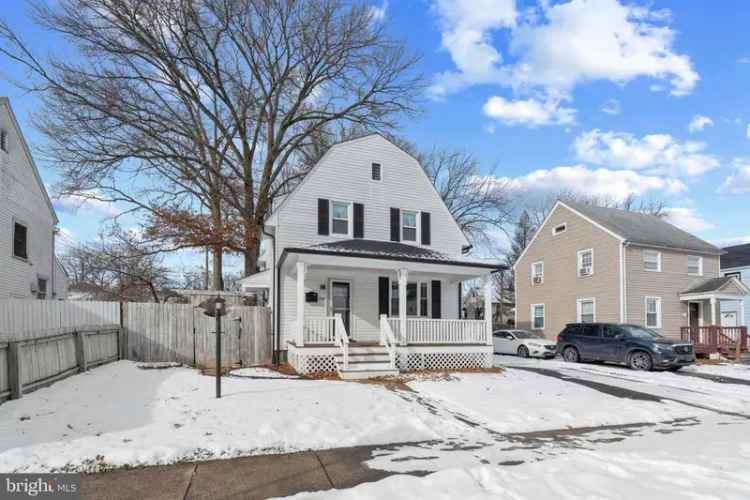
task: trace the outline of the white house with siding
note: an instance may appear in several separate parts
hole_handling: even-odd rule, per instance
[[[269,303],[273,305],[276,344],[296,369],[303,373],[338,370],[343,377],[354,378],[381,375],[411,369],[491,366],[491,320],[459,320],[462,281],[485,279],[484,297],[489,305],[492,295],[490,274],[502,266],[498,263],[467,257],[468,241],[416,159],[379,134],[373,134],[334,145],[289,196],[272,213],[267,223],[260,256],[268,270],[246,278],[241,285],[246,290],[268,289]]]
[[[725,253],[721,257],[721,272],[724,277],[732,277],[736,278],[747,285],[750,284],[750,244],[742,244],[724,248]],[[746,325],[750,324],[750,298],[745,297],[742,304],[730,302],[722,305],[721,314],[721,322],[723,326],[733,326]]]
[[[0,299],[16,298],[63,299],[67,293],[67,277],[57,261],[55,254],[55,236],[57,229],[58,219],[27,144],[21,131],[8,97],[0,97]]]

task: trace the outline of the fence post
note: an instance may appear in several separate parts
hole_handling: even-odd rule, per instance
[[[76,359],[79,370],[79,372],[85,372],[87,369],[86,350],[85,352],[86,337],[85,333],[80,331],[74,332],[75,340],[75,347]]]
[[[19,342],[10,342],[8,346],[8,354],[7,358],[10,392],[10,399],[18,399],[22,397],[22,384],[21,371],[20,348],[21,347]]]

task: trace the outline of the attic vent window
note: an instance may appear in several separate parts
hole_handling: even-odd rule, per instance
[[[381,164],[377,163],[372,163],[371,170],[372,180],[379,181],[383,180],[382,179],[382,169]]]
[[[4,130],[0,130],[0,149],[5,152],[8,152],[7,143],[7,132]]]
[[[553,228],[553,235],[558,235],[566,231],[567,230],[567,226],[565,223],[558,225]]]
[[[29,258],[28,257],[27,245],[28,231],[26,226],[18,222],[14,222],[13,233],[13,256],[25,260]]]

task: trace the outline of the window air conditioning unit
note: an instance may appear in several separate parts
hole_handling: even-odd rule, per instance
[[[592,274],[592,267],[590,266],[587,266],[580,268],[579,272],[580,276],[588,276]]]
[[[541,284],[543,281],[543,277],[541,276],[537,276],[533,277],[533,283],[536,284]]]

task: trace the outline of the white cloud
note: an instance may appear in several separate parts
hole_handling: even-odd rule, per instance
[[[672,224],[688,232],[698,232],[714,228],[715,225],[703,219],[693,208],[683,207],[673,207],[665,209],[666,215],[666,220]]]
[[[740,64],[750,64],[750,57],[741,57],[736,61]]]
[[[507,186],[511,190],[527,194],[546,194],[564,192],[573,192],[579,194],[603,198],[615,201],[624,201],[629,195],[641,196],[651,192],[657,192],[661,194],[677,194],[687,190],[686,185],[679,180],[654,176],[646,176],[630,170],[590,169],[582,165],[560,166],[550,169],[541,169],[519,177],[505,177],[496,179],[499,185]]]
[[[63,212],[78,214],[90,214],[107,217],[113,217],[118,215],[123,212],[115,206],[112,202],[106,201],[102,195],[96,191],[81,192],[80,195],[57,195],[52,197],[53,204],[56,209]]]
[[[519,89],[540,87],[558,94],[569,94],[576,85],[595,80],[607,80],[622,84],[641,76],[668,82],[673,95],[689,94],[699,79],[688,56],[673,51],[675,32],[667,24],[670,20],[669,11],[654,11],[647,8],[621,4],[618,0],[576,0],[554,5],[542,0],[539,7],[518,15],[513,0],[436,0],[436,11],[440,20],[443,46],[450,54],[456,69],[438,75],[431,92],[439,96],[474,84],[495,83]],[[492,42],[492,32],[506,29],[509,36],[508,52],[513,62],[505,63],[502,55]]]
[[[749,140],[750,138],[750,124],[748,124],[746,130],[746,136],[747,136]]]
[[[546,125],[566,125],[575,123],[575,109],[561,106],[560,101],[549,97],[542,101],[531,98],[523,100],[508,100],[499,96],[494,96],[487,100],[483,107],[484,115],[509,125],[523,125],[531,127]]]
[[[734,172],[728,176],[723,185],[720,188],[718,192],[730,194],[745,194],[750,193],[750,158],[735,158],[733,161]]]
[[[713,126],[714,124],[713,120],[709,117],[702,115],[695,115],[689,124],[688,129],[691,133],[701,131],[707,126]]]
[[[381,22],[385,19],[389,5],[388,0],[384,0],[380,6],[371,6],[370,8],[371,20],[374,22]]]
[[[579,159],[596,164],[629,169],[647,169],[652,173],[665,173],[675,176],[681,175],[694,176],[702,174],[719,166],[719,161],[715,156],[704,153],[705,143],[692,141],[680,142],[667,134],[656,134],[646,135],[640,138],[628,133],[611,131],[605,132],[595,129],[578,135],[574,143],[574,148]]]
[[[621,110],[621,106],[619,100],[615,99],[610,99],[602,106],[601,111],[607,114],[614,115],[618,115]]]

